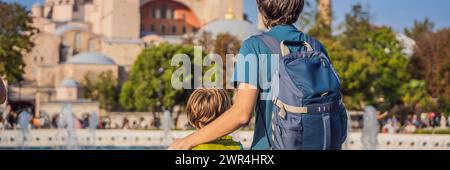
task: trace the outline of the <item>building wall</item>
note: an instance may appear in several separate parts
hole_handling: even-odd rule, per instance
[[[133,65],[136,60],[138,56],[144,48],[144,44],[135,44],[115,43],[110,43],[103,41],[102,42],[101,47],[102,45],[101,53],[111,57],[117,64],[124,66],[129,66]]]
[[[66,46],[67,51],[65,56],[60,57],[65,58],[60,62],[64,62],[69,60],[70,58],[79,53],[88,52],[96,52],[101,50],[101,38],[98,36],[90,32],[80,31],[75,30],[73,31],[69,31],[65,33],[61,36],[62,38],[62,45]],[[64,55],[64,53],[61,53],[61,55]]]
[[[44,65],[54,65],[58,64],[59,60],[59,45],[62,39],[52,34],[44,33],[40,33],[33,37],[32,42],[35,42],[35,47],[31,51],[31,52],[24,56],[24,61],[26,65],[24,69],[25,73],[24,74],[24,79],[33,81],[36,79],[38,72],[38,67]]]
[[[102,1],[103,7],[102,17],[103,19],[102,23],[103,25],[103,35],[106,37],[134,38],[140,38],[140,14],[139,10],[140,6],[139,0],[109,0],[107,1]]]
[[[235,19],[238,19],[242,20],[244,12],[243,9],[243,0],[172,0],[181,3],[185,5],[191,9],[196,15],[199,19],[202,26],[203,25],[217,19],[225,19],[227,13],[230,6],[235,15]],[[141,0],[141,5],[144,5],[150,2],[159,0]]]
[[[85,64],[62,64],[57,66],[59,71],[58,71],[55,77],[54,87],[58,86],[60,82],[66,78],[70,78],[75,80],[79,82],[83,82],[87,73],[91,76],[95,76],[101,74],[101,73],[111,71],[113,75],[114,78],[118,78],[119,73],[119,67],[116,65],[105,65]]]
[[[73,20],[74,16],[73,9],[73,4],[69,3],[64,3],[65,1],[64,2],[63,0],[63,4],[59,4],[60,0],[58,3],[58,5],[54,5],[53,8],[52,18],[54,21],[63,22],[69,21]]]

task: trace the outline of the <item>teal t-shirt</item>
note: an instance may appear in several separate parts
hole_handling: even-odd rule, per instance
[[[270,82],[273,74],[273,69],[270,69],[271,66],[265,67],[261,67],[258,63],[269,63],[275,59],[270,55],[271,53],[268,47],[260,40],[254,36],[252,36],[243,42],[243,43],[236,61],[233,75],[231,82],[236,86],[240,83],[247,83],[259,88],[261,91],[259,100],[256,105],[259,109],[255,108],[256,118],[253,141],[251,148],[253,150],[266,150],[270,149],[271,139],[267,138],[267,134],[271,137],[272,129],[272,122],[271,124],[273,106],[272,102],[269,98],[264,97],[270,90],[266,84],[259,82]],[[307,36],[292,25],[278,25],[269,30],[267,33],[279,41],[305,41]],[[300,51],[302,47],[289,47],[290,51]],[[326,51],[322,45],[320,51],[326,53]],[[267,54],[262,56],[257,56],[261,54]],[[260,109],[262,114],[258,113]]]

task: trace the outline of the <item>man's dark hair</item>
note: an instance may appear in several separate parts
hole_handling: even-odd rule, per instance
[[[257,2],[258,8],[263,18],[264,25],[268,28],[275,27],[273,26],[284,24],[290,24],[294,23],[298,20],[299,16],[303,10],[304,6],[304,0],[256,0]]]

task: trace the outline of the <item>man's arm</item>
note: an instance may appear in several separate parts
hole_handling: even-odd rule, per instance
[[[237,130],[242,126],[248,124],[252,116],[254,106],[256,102],[258,95],[258,90],[254,86],[247,84],[243,83],[239,85],[239,86],[233,106],[221,116],[200,130],[192,134],[185,138],[178,140],[171,144],[169,149],[174,150],[188,150],[200,144],[210,142],[229,134]]]
[[[1,78],[0,81],[0,104],[2,104],[6,101],[7,91],[6,93],[6,88]]]

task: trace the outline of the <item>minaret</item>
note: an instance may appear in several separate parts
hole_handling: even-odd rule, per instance
[[[325,26],[330,28],[332,23],[332,5],[331,0],[317,0],[319,14],[320,16],[320,18]]]
[[[43,16],[44,10],[43,12],[44,8],[39,2],[36,2],[32,7],[31,13],[32,11],[32,16],[38,18],[42,18]]]

